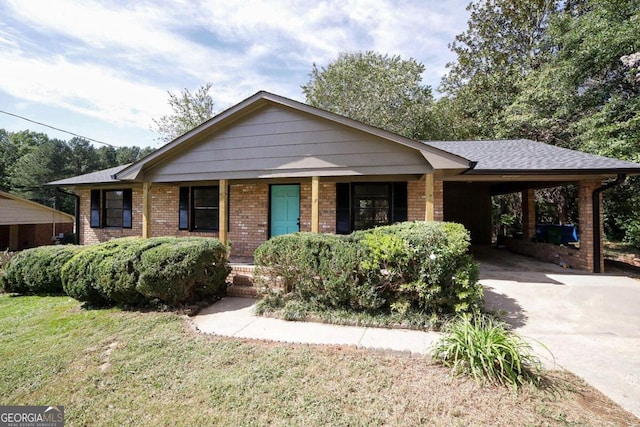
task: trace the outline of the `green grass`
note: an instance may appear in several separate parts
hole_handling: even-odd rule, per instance
[[[137,426],[264,425],[506,425],[630,425],[638,421],[575,377],[565,373],[548,374],[557,386],[554,391],[525,390],[516,394],[504,387],[482,386],[470,379],[450,377],[449,370],[422,358],[358,350],[349,347],[293,345],[212,337],[193,332],[184,316],[172,313],[122,311],[118,309],[86,310],[70,297],[14,297],[0,294],[0,404],[5,405],[65,405],[66,426],[89,426],[133,425]]]

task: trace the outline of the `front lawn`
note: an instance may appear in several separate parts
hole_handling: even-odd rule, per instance
[[[549,375],[554,386],[546,391],[523,390],[519,395],[498,386],[479,386],[473,380],[450,377],[448,370],[431,363],[429,359],[337,347],[290,345],[206,336],[191,331],[185,318],[173,313],[123,311],[119,309],[86,310],[70,297],[13,297],[0,294],[0,405],[65,405],[67,426],[90,425],[380,425],[594,425],[632,425],[640,421],[569,373],[555,372]]]

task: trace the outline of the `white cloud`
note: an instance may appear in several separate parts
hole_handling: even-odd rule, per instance
[[[426,64],[425,82],[436,86],[444,66],[452,57],[446,46],[465,26],[467,1],[328,0],[315,2],[286,0],[132,2],[124,5],[107,1],[37,0],[5,0],[0,6],[0,80],[0,90],[24,101],[53,105],[119,125],[128,125],[149,128],[152,119],[168,112],[166,90],[194,89],[205,82],[213,82],[213,94],[219,109],[225,108],[262,89],[302,100],[300,85],[305,84],[313,63],[324,65],[343,51],[371,50],[413,58]]]

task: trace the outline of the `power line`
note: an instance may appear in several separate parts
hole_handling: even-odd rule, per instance
[[[0,109],[0,113],[2,113],[33,123],[43,126],[65,133],[81,138],[94,142],[112,147],[112,148],[116,148],[114,145],[101,141],[81,135],[65,130],[37,121],[15,114],[1,110]]]

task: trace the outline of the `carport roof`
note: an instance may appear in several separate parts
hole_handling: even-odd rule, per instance
[[[467,159],[476,163],[473,167],[464,173],[466,175],[486,175],[515,173],[522,174],[579,174],[612,173],[640,174],[640,164],[586,153],[554,146],[539,142],[525,139],[516,140],[488,140],[466,141],[423,141],[429,146],[443,150]]]

